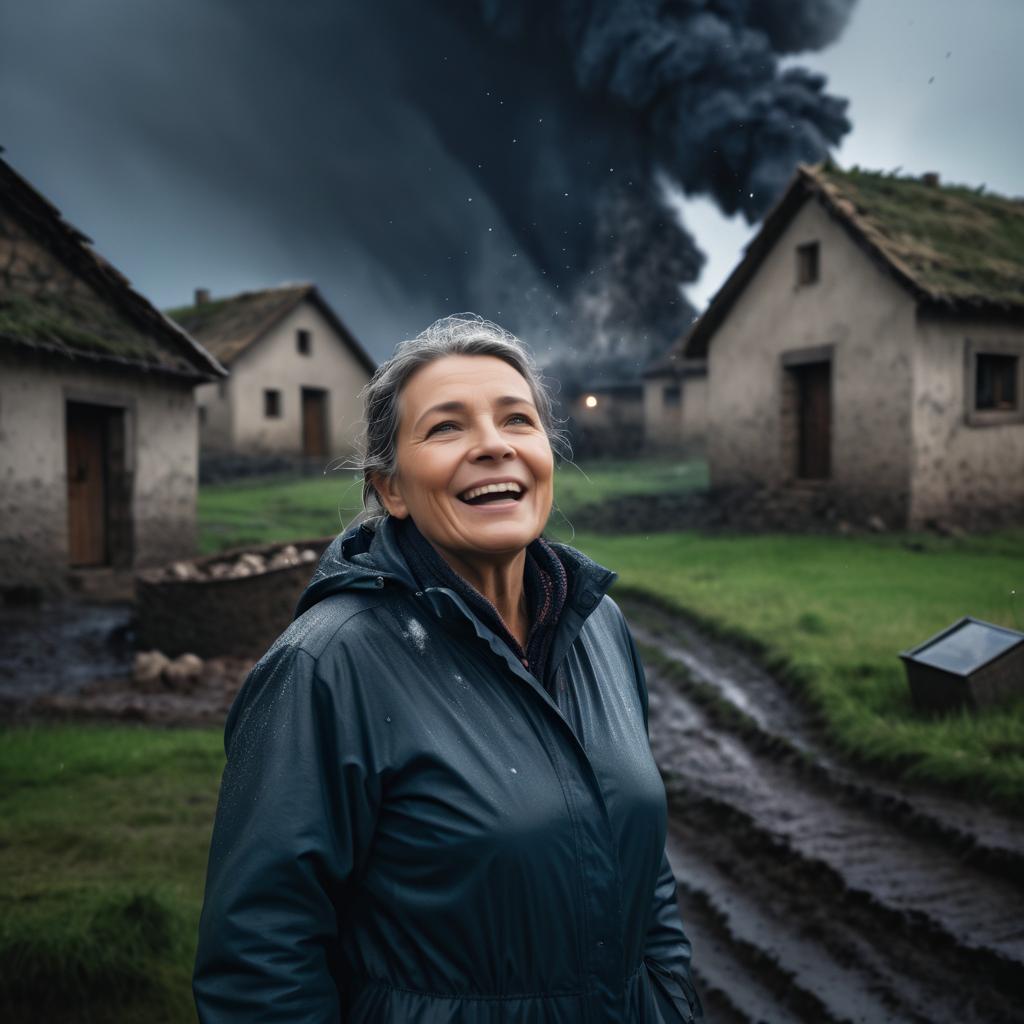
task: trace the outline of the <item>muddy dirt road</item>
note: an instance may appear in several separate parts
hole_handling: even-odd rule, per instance
[[[1024,1020],[1024,829],[1022,823],[993,810],[858,775],[821,748],[811,723],[782,689],[752,661],[635,597],[620,598],[648,666],[652,744],[670,799],[670,856],[680,882],[680,899],[710,1020],[717,1024],[768,1022],[918,1022],[922,1024],[1009,1024]]]

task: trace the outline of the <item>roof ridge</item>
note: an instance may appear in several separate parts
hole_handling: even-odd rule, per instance
[[[179,325],[170,320],[149,300],[134,288],[127,277],[96,250],[92,239],[66,219],[57,206],[44,196],[0,155],[0,197],[6,197],[5,206],[16,223],[77,279],[86,283],[95,295],[118,310],[124,320],[163,351],[164,357],[175,354],[201,378],[211,379],[226,373],[222,365]],[[102,350],[85,350],[56,335],[40,347],[101,360],[105,359],[154,371],[188,375],[188,371]],[[37,297],[20,296],[31,301]],[[55,340],[61,343],[56,349]]]

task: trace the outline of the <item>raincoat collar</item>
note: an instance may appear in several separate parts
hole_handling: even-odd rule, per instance
[[[347,590],[378,589],[393,585],[416,593],[417,584],[401,553],[397,540],[395,523],[386,517],[375,525],[364,523],[349,529],[335,539],[325,551],[296,609],[296,617],[330,595]],[[568,592],[560,626],[569,626],[568,632],[574,637],[583,621],[594,610],[618,576],[568,545],[552,543],[551,546],[565,567],[568,580]],[[563,643],[567,630],[560,627],[550,654],[552,664],[556,664],[567,645]],[[463,612],[476,620],[461,598],[456,604]]]

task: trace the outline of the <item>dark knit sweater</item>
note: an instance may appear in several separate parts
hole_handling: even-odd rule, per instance
[[[524,570],[524,586],[530,626],[525,649],[511,633],[493,604],[454,570],[421,533],[410,518],[400,521],[397,537],[401,551],[420,589],[436,586],[448,587],[460,596],[483,623],[501,637],[528,670],[551,691],[551,685],[546,678],[547,662],[554,629],[567,597],[568,585],[565,568],[555,552],[543,539],[539,538],[527,546]]]

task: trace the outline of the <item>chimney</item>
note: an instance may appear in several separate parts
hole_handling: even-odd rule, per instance
[[[940,183],[940,176],[938,172],[932,171],[921,174],[921,180],[924,185],[931,187],[938,187]]]
[[[210,293],[209,289],[203,288],[196,288],[194,297],[195,299],[195,305],[199,306],[210,302]]]

